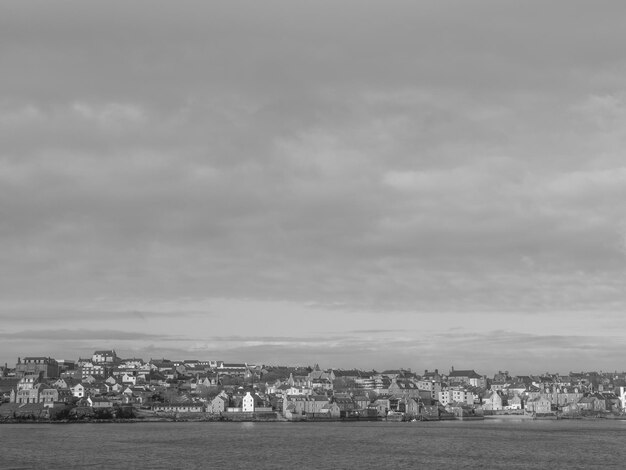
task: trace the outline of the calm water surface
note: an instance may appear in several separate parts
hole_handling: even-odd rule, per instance
[[[0,469],[40,469],[165,469],[176,468],[275,469],[288,468],[311,469],[340,469],[417,468],[430,469],[447,468],[522,469],[535,468],[562,469],[626,468],[626,421],[508,421],[487,420],[476,422],[386,423],[156,423],[47,425],[41,424],[0,425]]]

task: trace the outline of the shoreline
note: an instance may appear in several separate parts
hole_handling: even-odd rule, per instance
[[[536,417],[528,415],[490,415],[480,419],[455,418],[420,420],[388,420],[380,418],[376,419],[365,419],[343,418],[289,420],[283,417],[268,419],[235,419],[217,416],[213,418],[201,417],[182,417],[178,418],[160,417],[153,417],[121,419],[92,419],[70,420],[28,419],[8,419],[0,421],[0,425],[45,424],[56,424],[60,425],[75,424],[130,424],[153,423],[261,423],[351,423],[359,422],[368,423],[402,423],[414,425],[424,423],[448,422],[453,421],[457,422],[498,421],[508,422],[519,421],[542,421],[546,420],[555,421],[626,421],[626,416],[570,416]]]

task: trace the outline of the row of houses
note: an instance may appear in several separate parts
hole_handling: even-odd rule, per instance
[[[363,417],[381,417],[390,413],[400,413],[411,416],[438,413],[461,414],[511,412],[546,413],[558,411],[570,413],[593,412],[623,412],[626,401],[626,383],[624,374],[591,373],[545,374],[534,376],[510,376],[508,371],[498,373],[491,379],[472,370],[426,371],[419,375],[409,369],[388,370],[380,372],[355,369],[322,369],[318,367],[273,367],[198,360],[172,361],[164,358],[145,361],[139,358],[122,359],[112,350],[102,350],[85,359],[80,358],[76,361],[59,361],[49,357],[19,357],[14,370],[5,366],[0,372],[0,392],[7,401],[19,405],[43,404],[47,407],[70,403],[90,407],[105,407],[111,404],[130,404],[148,409],[155,413],[200,412],[215,414],[275,411],[294,419],[304,418],[347,417],[351,413]]]

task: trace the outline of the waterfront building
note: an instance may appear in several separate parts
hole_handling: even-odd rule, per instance
[[[242,399],[242,411],[245,412],[254,412],[255,408],[255,401],[253,397],[249,391],[248,391]]]
[[[223,392],[214,397],[207,405],[207,412],[214,414],[219,414],[225,412],[229,402],[228,396]]]
[[[523,403],[522,399],[519,395],[515,395],[512,397],[507,398],[507,405],[503,407],[506,410],[521,410],[523,407]]]
[[[538,396],[528,400],[525,405],[525,409],[527,413],[546,414],[551,413],[551,409],[552,405],[551,401],[545,396]]]
[[[326,406],[330,403],[330,399],[324,395],[310,395],[304,402],[304,413],[308,415],[315,416],[325,413],[324,408]]]
[[[53,406],[55,402],[59,401],[59,390],[55,388],[43,388],[40,393],[39,402],[44,404],[46,406]]]
[[[438,399],[441,404],[445,406],[451,403],[465,403],[469,405],[474,405],[474,397],[473,392],[464,387],[460,386],[454,386],[452,387],[448,387],[439,392],[439,396]]]
[[[626,386],[619,386],[617,390],[617,394],[619,399],[620,399],[622,410],[626,410]]]
[[[483,410],[488,411],[500,411],[504,409],[503,398],[498,391],[494,390],[486,395],[483,399],[483,405],[482,403]]]
[[[436,380],[423,377],[422,379],[417,382],[417,388],[421,391],[429,392],[428,393],[427,397],[437,399],[439,395],[439,393],[442,389],[442,385],[440,381],[436,381]],[[421,394],[419,395],[423,397],[425,395]]]
[[[40,388],[44,386],[40,384],[36,384],[34,387],[18,389],[15,395],[14,394],[15,403],[20,404],[39,403],[40,393]]]
[[[324,415],[324,414],[329,418],[336,419],[340,418],[341,414],[341,411],[339,407],[336,403],[335,403],[330,402],[325,404],[322,408],[321,414]]]

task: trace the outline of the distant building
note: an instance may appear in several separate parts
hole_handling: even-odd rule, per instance
[[[228,375],[236,377],[245,377],[248,370],[248,365],[244,363],[221,363],[219,367],[215,370],[221,375]]]
[[[422,380],[428,381],[441,382],[442,378],[442,377],[439,373],[438,369],[434,369],[434,371],[430,371],[426,370],[424,370],[424,374],[422,376]]]
[[[62,360],[57,360],[57,362],[59,366],[59,372],[62,373],[68,371],[72,371],[76,369],[76,361],[72,360],[60,359]]]
[[[72,396],[70,389],[60,389],[48,387],[48,388],[41,387],[39,391],[39,400],[38,402],[43,404],[48,407],[53,407],[57,404],[62,403],[66,403],[70,401]]]
[[[92,356],[92,362],[95,364],[112,364],[120,361],[119,360],[115,350],[100,350],[94,352]]]
[[[59,365],[55,359],[48,357],[25,357],[22,361],[19,357],[15,369],[17,379],[18,378],[22,378],[29,375],[36,376],[40,378],[55,378],[59,377]]]
[[[448,388],[439,392],[439,402],[444,406],[453,403],[465,403],[471,406],[474,402],[474,397],[473,392],[469,390],[464,387],[457,386]]]
[[[429,393],[429,398],[438,399],[439,393],[442,389],[441,382],[433,379],[427,379],[423,378],[417,382],[417,386],[420,391],[425,391]]]
[[[480,375],[473,370],[455,370],[452,368],[448,376],[448,379],[451,384],[467,384],[476,387],[480,387],[485,388],[487,384],[486,377]]]
[[[537,396],[537,397],[530,399],[526,402],[525,408],[527,413],[547,414],[551,412],[551,402],[548,398],[541,396]]]
[[[228,396],[227,396],[222,392],[211,400],[207,405],[207,412],[217,414],[225,412],[226,409],[229,402]]]
[[[92,360],[86,359],[79,359],[78,364],[78,369],[80,372],[80,376],[83,380],[89,376],[96,376],[105,375],[105,370],[104,363],[96,363]]]
[[[248,391],[244,397],[242,399],[242,412],[254,412],[255,410],[255,402],[254,398],[249,391]]]
[[[79,398],[83,398],[85,395],[85,387],[80,383],[78,383],[71,387],[70,388],[71,392],[74,397]]]
[[[503,409],[510,410],[521,410],[523,407],[523,402],[520,396],[519,395],[515,395],[512,397],[507,399],[507,405],[503,407],[505,408]]]
[[[502,397],[498,392],[494,390],[489,393],[483,399],[483,409],[487,411],[498,411],[503,410],[503,401]]]
[[[626,386],[621,386],[618,388],[618,392],[617,394],[620,400],[622,408],[622,410],[626,410]]]

